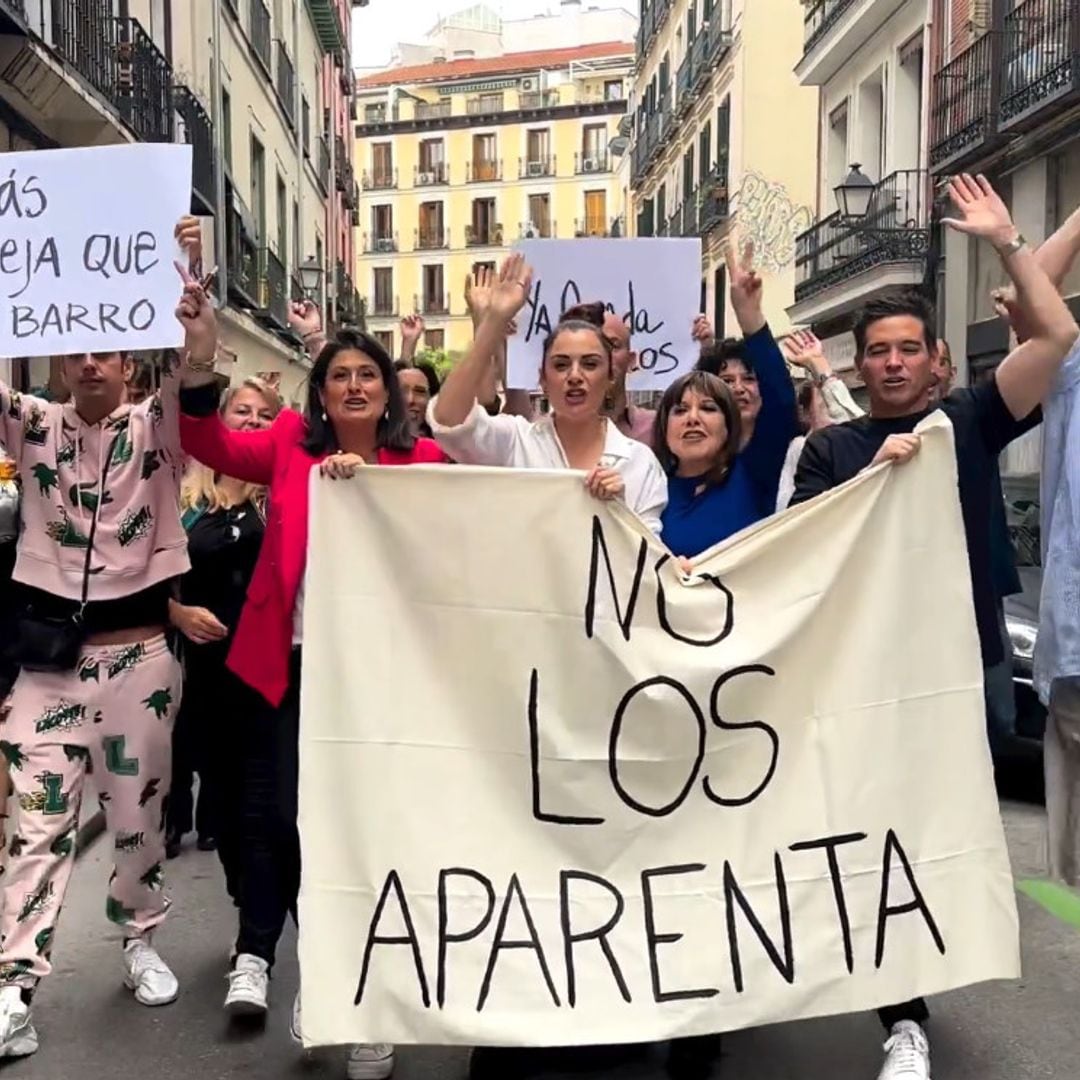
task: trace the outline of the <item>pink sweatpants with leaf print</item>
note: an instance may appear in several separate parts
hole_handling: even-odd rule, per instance
[[[0,919],[0,983],[32,987],[51,970],[49,961],[59,913],[74,864],[76,835],[85,778],[92,771],[108,827],[114,838],[114,870],[106,903],[106,915],[130,937],[145,935],[163,920],[169,903],[163,889],[165,804],[171,773],[171,733],[181,694],[181,669],[162,635],[137,644],[84,647],[75,671],[60,673],[21,672],[11,693],[9,717],[0,728],[0,749],[8,761],[18,810],[5,874]]]

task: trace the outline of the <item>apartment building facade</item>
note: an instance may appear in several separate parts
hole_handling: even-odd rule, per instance
[[[631,42],[607,42],[481,58],[464,58],[390,69],[360,79],[357,86],[356,166],[361,185],[356,281],[368,300],[368,326],[394,354],[400,347],[399,319],[415,311],[425,316],[427,347],[460,352],[472,338],[462,290],[466,275],[479,264],[493,265],[518,239],[625,235],[625,190],[619,179],[616,149],[620,121],[626,111],[634,49]]]
[[[233,357],[233,378],[260,374],[278,381],[287,400],[295,400],[307,369],[307,359],[288,326],[288,303],[304,296],[299,268],[314,261],[323,272],[316,296],[330,324],[362,321],[362,308],[351,278],[353,225],[359,190],[353,175],[351,138],[352,80],[349,44],[353,3],[342,0],[210,0],[196,5],[174,3],[172,30],[175,63],[189,86],[201,130],[209,123],[209,135],[196,140],[196,188],[205,182],[212,188],[213,250],[219,274],[221,336],[225,354]]]
[[[853,318],[862,303],[896,289],[937,285],[927,279],[931,240],[932,183],[927,167],[926,119],[930,68],[926,0],[811,0],[804,7],[804,45],[795,72],[802,85],[820,87],[817,127],[818,187],[815,200],[816,222],[796,239],[794,304],[788,309],[792,322],[812,327],[822,339],[834,369],[853,387],[860,385],[854,366]],[[854,185],[849,199],[844,186]]]
[[[800,86],[792,72],[802,51],[802,21],[799,0],[777,0],[766,5],[750,0],[641,0],[633,96],[632,145],[630,156],[633,232],[639,236],[701,237],[703,247],[700,305],[711,316],[719,334],[737,334],[727,299],[724,251],[733,228],[755,243],[759,268],[766,279],[766,311],[775,329],[785,328],[794,287],[795,236],[811,225],[815,200],[816,89]]]

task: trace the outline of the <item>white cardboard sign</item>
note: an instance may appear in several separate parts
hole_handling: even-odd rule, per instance
[[[119,146],[6,153],[0,181],[0,355],[33,356],[86,352],[174,347],[182,344],[183,330],[173,313],[182,287],[173,263],[179,252],[172,233],[179,218],[189,211],[193,152],[189,145],[134,144]]]
[[[518,333],[508,343],[508,387],[516,389],[536,389],[541,366],[543,340],[558,322],[562,312],[580,302],[601,301],[622,317],[631,330],[631,344],[638,356],[638,366],[628,379],[629,390],[660,390],[694,366],[698,351],[691,332],[700,294],[701,244],[697,239],[623,239],[589,238],[569,240],[525,240],[516,246],[533,270],[532,288],[526,305],[518,318]]]

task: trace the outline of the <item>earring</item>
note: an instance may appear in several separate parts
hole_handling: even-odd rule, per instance
[[[383,417],[384,420],[388,421],[390,414],[389,405],[387,405],[384,410]]]
[[[324,409],[321,414],[321,418],[323,422],[326,422],[328,418],[325,409]]]

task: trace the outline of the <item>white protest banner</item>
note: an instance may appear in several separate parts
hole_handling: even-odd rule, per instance
[[[183,287],[173,263],[180,253],[172,234],[179,218],[189,212],[192,171],[191,145],[142,144],[8,153],[4,155],[5,176],[0,191],[0,355],[30,356],[172,347],[182,344],[183,330],[173,313]]]
[[[527,240],[516,245],[534,271],[531,291],[526,305],[518,318],[518,332],[508,343],[507,379],[509,388],[537,388],[544,340],[566,309],[582,302],[601,301],[621,317],[631,330],[631,345],[638,355],[638,368],[628,377],[629,390],[661,390],[694,365],[700,348],[692,339],[692,325],[699,308],[701,272],[701,242],[695,239],[623,239],[585,238],[570,240]]]
[[[312,1043],[587,1044],[657,1040],[878,1007],[1020,972],[1013,885],[987,750],[980,660],[957,492],[951,427],[933,421],[914,462],[877,471],[739,535],[701,560],[689,581],[625,508],[590,500],[577,474],[455,468],[368,469],[349,484],[316,480],[305,607],[300,800],[303,873],[300,920],[304,1037]]]

